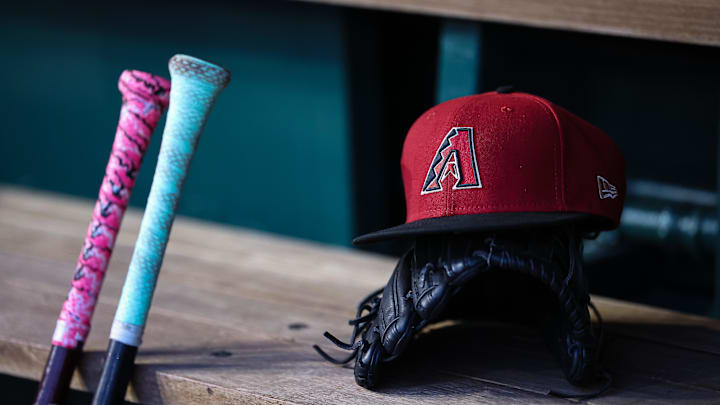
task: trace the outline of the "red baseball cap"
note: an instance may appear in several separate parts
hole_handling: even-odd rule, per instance
[[[359,244],[413,235],[450,232],[471,232],[553,225],[571,222],[580,224],[588,230],[607,230],[619,226],[626,187],[624,158],[618,147],[604,132],[564,109],[542,98],[525,93],[501,90],[449,100],[428,110],[412,125],[405,140],[401,163],[407,210],[406,224],[356,237],[352,243]]]

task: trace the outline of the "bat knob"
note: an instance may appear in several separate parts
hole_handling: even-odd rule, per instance
[[[206,83],[214,87],[219,91],[225,88],[231,79],[230,71],[216,64],[187,55],[179,54],[173,56],[169,62],[169,69],[172,77],[179,76],[185,78],[198,80]]]
[[[118,88],[124,97],[138,97],[156,104],[160,105],[163,109],[168,107],[170,94],[170,81],[164,78],[147,73],[135,70],[125,70],[121,75],[118,84]]]

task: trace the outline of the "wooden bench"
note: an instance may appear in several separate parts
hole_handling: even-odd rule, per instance
[[[128,398],[145,404],[296,403],[565,403],[569,402],[546,395],[549,388],[570,390],[536,332],[506,325],[444,323],[418,338],[405,360],[394,366],[378,393],[362,389],[354,383],[352,369],[331,365],[320,358],[310,347],[315,343],[326,345],[321,335],[326,329],[347,340],[350,330],[347,322],[360,298],[385,283],[396,262],[390,258],[178,217],[175,223]],[[41,375],[56,317],[67,290],[92,206],[92,201],[0,186],[0,373],[38,380]],[[593,297],[605,319],[608,334],[605,361],[617,383],[605,396],[589,401],[594,404],[647,403],[720,403],[720,321],[598,297]],[[83,361],[72,382],[75,389],[95,390],[111,322],[142,215],[133,208],[127,213],[98,305]]]

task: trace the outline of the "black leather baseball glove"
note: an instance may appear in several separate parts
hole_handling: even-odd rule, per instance
[[[553,394],[569,397],[588,397],[600,394],[610,385],[610,378],[598,366],[599,336],[592,329],[588,306],[592,307],[582,269],[582,237],[571,225],[555,229],[520,230],[490,234],[461,234],[417,237],[413,245],[400,259],[386,286],[372,293],[359,304],[355,319],[348,321],[354,328],[350,344],[342,342],[326,331],[325,336],[339,347],[353,352],[346,358],[338,360],[328,355],[316,345],[315,349],[328,361],[338,364],[343,364],[355,359],[354,373],[357,384],[372,390],[380,381],[383,364],[392,361],[403,353],[415,334],[429,323],[448,317],[461,318],[477,318],[477,305],[467,305],[467,295],[475,301],[480,290],[477,285],[491,279],[491,275],[513,274],[512,283],[526,282],[538,291],[527,304],[530,316],[542,329],[547,342],[569,382],[575,385],[584,386],[597,381],[600,375],[606,381],[602,388],[589,395]],[[545,305],[537,305],[538,296],[541,301]]]

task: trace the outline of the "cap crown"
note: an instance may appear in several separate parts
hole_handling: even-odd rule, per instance
[[[591,214],[600,219],[597,228],[606,229],[619,225],[625,192],[625,163],[619,148],[604,132],[562,108],[542,98],[524,93],[501,94],[492,92],[447,101],[428,110],[411,127],[405,141],[401,162],[407,207],[407,223],[423,219],[460,215],[511,212],[567,212]]]

